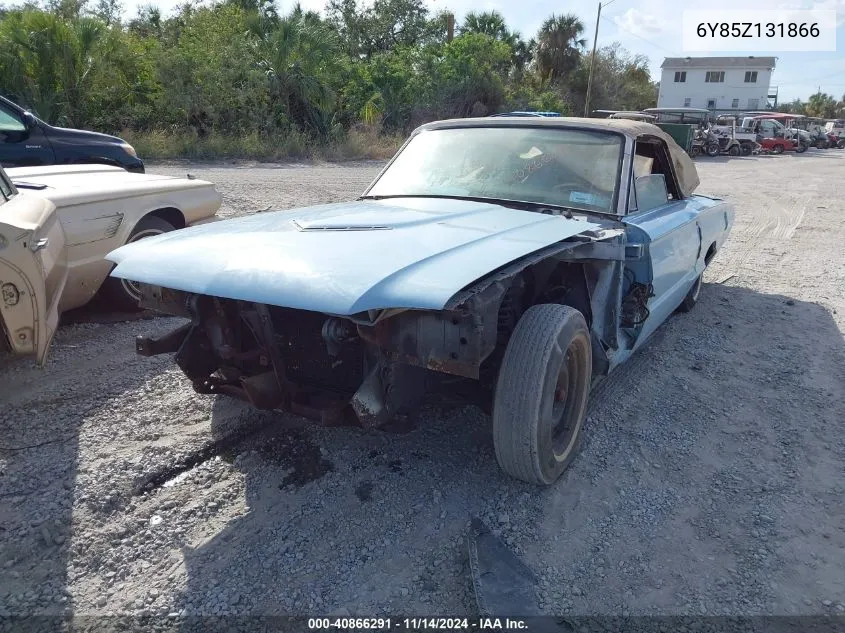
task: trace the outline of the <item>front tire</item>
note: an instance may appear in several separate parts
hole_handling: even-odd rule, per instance
[[[105,281],[102,288],[104,296],[109,307],[119,312],[135,312],[140,310],[139,302],[141,297],[140,290],[135,282],[109,276]],[[127,244],[129,243],[175,230],[174,226],[168,222],[156,216],[146,216],[139,221],[130,234]]]
[[[493,409],[493,430],[495,451],[500,467],[511,476],[533,484],[548,485],[558,479],[574,458],[582,435],[592,377],[592,353],[590,333],[583,315],[577,309],[557,304],[545,304],[530,307],[521,317],[508,343],[498,376]]]
[[[720,153],[720,146],[716,143],[707,144],[706,151],[707,156],[712,157],[718,156]]]
[[[784,151],[784,145],[780,144],[777,144],[773,146],[772,150],[774,154],[782,154]]]
[[[742,150],[740,146],[736,145],[735,145],[731,147],[729,151],[729,155],[735,157],[739,156],[742,154]]]
[[[702,283],[703,272],[697,279],[677,309],[680,312],[690,312],[696,304],[698,300]]]

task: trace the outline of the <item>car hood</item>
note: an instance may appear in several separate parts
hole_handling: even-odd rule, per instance
[[[182,178],[145,173],[141,174],[130,172],[118,167],[101,165],[63,165],[57,166],[7,168],[6,173],[24,195],[32,195],[47,198],[59,206],[89,203],[104,200],[118,199],[138,195],[214,186],[211,182],[192,178]]]
[[[591,222],[507,208],[494,204],[444,199],[405,198],[377,201],[369,200],[320,206],[288,211],[266,212],[182,230],[128,244],[106,256],[117,264],[112,276],[195,293],[346,316],[386,308],[442,309],[453,295],[476,280],[521,257],[601,225]]]
[[[118,137],[97,132],[72,128],[67,128],[55,126],[49,126],[53,131],[55,138],[51,138],[51,141],[61,141],[65,139],[73,139],[74,142],[85,141],[90,143],[115,145],[126,144],[124,140]]]

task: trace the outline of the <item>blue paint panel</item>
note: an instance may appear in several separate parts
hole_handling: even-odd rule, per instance
[[[441,309],[454,294],[472,282],[517,259],[599,225],[586,221],[505,208],[492,204],[454,200],[408,198],[379,201],[361,201],[320,206],[288,211],[269,212],[185,229],[129,244],[106,256],[117,264],[113,276],[196,293],[342,315],[382,308]]]
[[[674,312],[705,267],[704,259],[709,245],[715,243],[719,249],[727,236],[733,221],[733,211],[729,205],[706,197],[694,196],[681,201],[674,201],[655,209],[626,217],[625,222],[629,227],[631,242],[645,241],[651,268],[651,280],[655,295],[648,303],[650,314],[639,335],[634,348],[640,347],[654,330]]]

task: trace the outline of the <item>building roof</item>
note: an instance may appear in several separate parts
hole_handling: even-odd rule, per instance
[[[733,68],[760,68],[773,69],[776,64],[776,57],[759,57],[755,56],[735,57],[673,57],[665,58],[660,68],[680,69],[691,68],[724,69]]]

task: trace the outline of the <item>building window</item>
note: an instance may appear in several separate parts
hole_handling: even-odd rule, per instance
[[[745,73],[745,77],[744,82],[747,83],[756,83],[757,81],[757,75],[758,75],[757,71],[746,71]]]
[[[738,98],[734,98],[732,101],[732,103],[731,107],[734,109],[738,108],[739,106],[739,100]]]
[[[725,71],[707,71],[706,73],[705,82],[710,83],[723,83],[725,76]]]
[[[691,98],[685,98],[684,101],[684,107],[690,107],[691,105]]]
[[[684,71],[676,71],[674,74],[674,82],[677,83],[682,83],[686,82],[686,72]]]
[[[716,100],[717,99],[713,98],[707,100],[707,108],[710,109],[715,109],[716,107]]]
[[[759,100],[757,99],[753,99],[753,98],[748,100],[748,109],[752,110],[756,110],[759,106]]]

